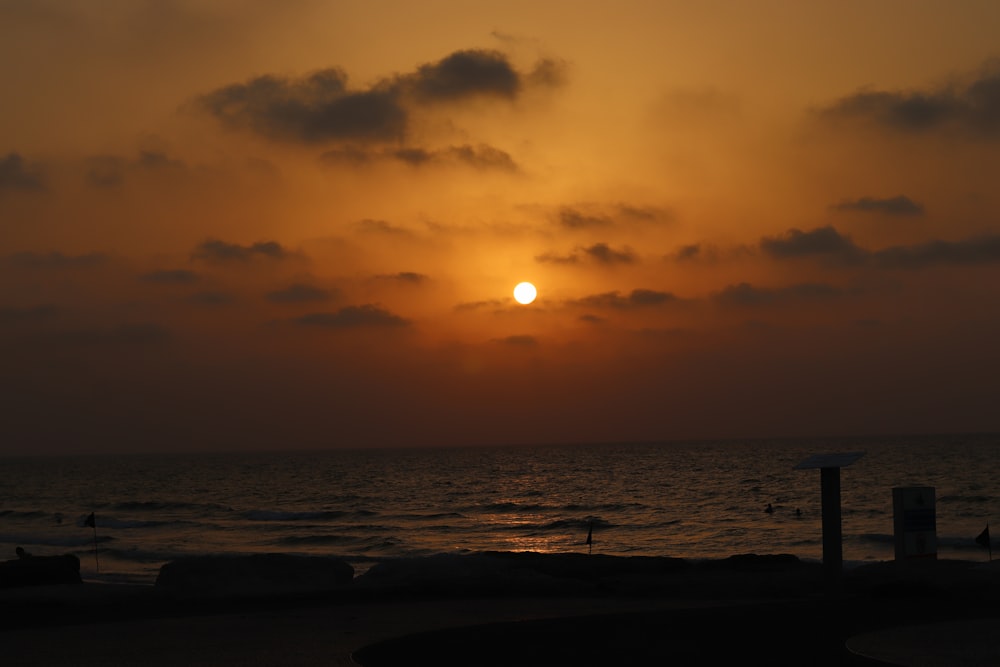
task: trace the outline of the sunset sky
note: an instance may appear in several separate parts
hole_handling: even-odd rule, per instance
[[[995,0],[785,2],[363,0],[0,0],[0,392],[0,454],[578,442],[1000,431],[1000,6]],[[511,292],[521,280],[537,285],[538,300],[519,306]]]

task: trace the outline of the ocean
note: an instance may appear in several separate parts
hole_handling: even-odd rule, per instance
[[[153,584],[161,565],[182,555],[281,553],[337,556],[351,563],[359,574],[383,559],[488,551],[587,552],[623,556],[666,556],[699,559],[746,553],[790,553],[808,561],[822,558],[820,470],[795,470],[794,465],[817,453],[865,452],[860,460],[841,471],[843,555],[846,564],[893,559],[893,487],[922,486],[935,487],[938,557],[986,561],[987,551],[974,540],[988,522],[1000,520],[1000,478],[997,474],[1000,435],[974,435],[762,440],[492,447],[0,458],[0,559],[14,558],[18,545],[35,555],[77,554],[84,580]],[[97,530],[85,523],[93,511]],[[593,527],[592,545],[585,544],[589,527]]]

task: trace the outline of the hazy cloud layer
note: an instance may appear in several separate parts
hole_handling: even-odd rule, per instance
[[[994,65],[968,82],[924,90],[903,91],[865,90],[840,99],[821,111],[826,118],[860,119],[897,130],[911,132],[926,132],[951,127],[958,128],[977,136],[996,138],[1000,129],[1000,70]]]
[[[381,274],[376,277],[383,280],[390,280],[398,282],[413,284],[421,284],[428,280],[428,276],[427,275],[415,272],[406,271],[393,274]]]
[[[714,298],[718,303],[728,306],[750,306],[769,305],[793,301],[807,301],[820,299],[825,300],[845,295],[844,289],[835,286],[819,283],[805,283],[775,288],[757,287],[745,282],[728,286],[716,294]]]
[[[621,295],[620,291],[615,291],[591,295],[575,300],[569,301],[567,305],[601,309],[629,309],[663,305],[673,303],[679,300],[673,293],[642,288],[633,290],[627,295]]]
[[[918,216],[923,215],[925,211],[924,206],[903,195],[880,199],[865,196],[854,200],[845,200],[831,206],[832,210],[849,212],[854,211],[868,213],[878,213],[896,216]]]
[[[247,246],[225,242],[220,240],[210,239],[199,245],[192,255],[193,258],[210,261],[238,261],[245,262],[255,257],[264,257],[272,259],[284,259],[291,254],[275,241],[258,242]]]
[[[411,322],[374,304],[367,304],[358,306],[348,306],[334,312],[323,312],[307,314],[294,320],[300,325],[343,329],[365,327],[383,327],[392,328],[408,326]]]
[[[909,269],[918,269],[936,265],[951,265],[955,266],[1000,263],[1000,235],[989,235],[957,241],[937,240],[909,246],[898,246],[886,248],[873,253],[872,257],[877,266],[888,268]]]

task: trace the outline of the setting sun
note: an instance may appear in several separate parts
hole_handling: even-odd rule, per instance
[[[537,291],[534,285],[529,282],[522,282],[515,287],[513,292],[515,300],[519,303],[524,305],[532,303],[536,299]]]

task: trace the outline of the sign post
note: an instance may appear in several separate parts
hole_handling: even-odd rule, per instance
[[[793,467],[798,470],[819,468],[821,473],[821,498],[823,545],[823,569],[828,582],[832,584],[838,582],[841,578],[843,561],[842,550],[840,469],[854,463],[863,456],[865,452],[853,452],[848,453],[813,455]]]

